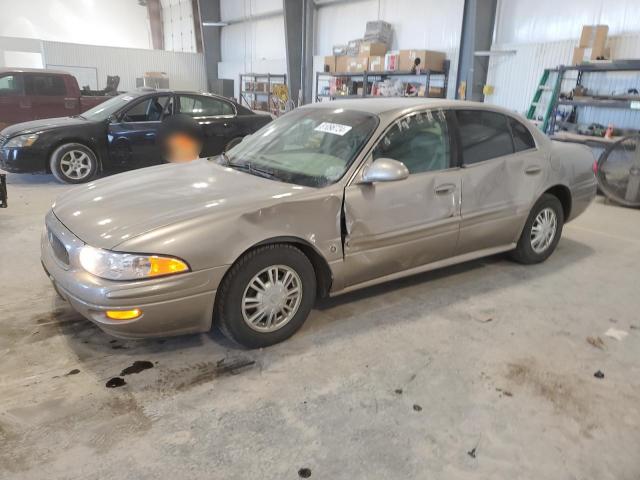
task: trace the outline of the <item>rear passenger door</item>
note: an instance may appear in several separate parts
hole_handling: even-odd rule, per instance
[[[221,153],[232,139],[243,135],[239,129],[236,120],[237,111],[231,102],[212,96],[189,94],[178,94],[178,102],[179,113],[190,116],[201,125],[205,139],[201,157],[213,156]]]
[[[463,254],[480,250],[506,246],[516,241],[542,183],[544,170],[543,166],[544,158],[537,149],[533,137],[526,126],[514,118],[495,112],[484,110],[456,110],[462,169],[461,226],[457,254]]]

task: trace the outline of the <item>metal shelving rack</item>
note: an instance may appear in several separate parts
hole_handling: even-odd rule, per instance
[[[574,109],[581,107],[615,108],[636,110],[640,110],[640,95],[627,96],[623,95],[619,96],[594,95],[567,99],[560,98],[562,88],[555,88],[551,97],[552,106],[546,134],[554,135],[557,123],[557,116],[559,108],[565,106],[570,106]],[[565,77],[566,72],[576,72],[576,86],[581,86],[585,74],[592,74],[616,72],[637,72],[640,76],[640,60],[631,60],[614,62],[593,64],[586,64],[574,66],[561,66],[556,69],[551,70],[559,75],[558,87],[566,80],[573,80]],[[593,140],[597,141],[599,137],[591,138],[585,135],[584,141]],[[577,141],[579,135],[572,134],[573,141]]]
[[[273,84],[282,84],[286,85],[286,74],[256,73],[239,74],[239,86],[240,90],[239,94],[238,103],[252,109],[256,109],[256,104],[259,97],[267,97],[267,111],[271,110],[273,90]],[[267,86],[267,91],[259,91],[255,89],[255,84],[259,82],[264,82]],[[252,89],[245,89],[246,81],[250,81],[254,84]]]
[[[330,100],[350,98],[362,98],[373,97],[370,93],[374,82],[383,80],[389,77],[416,77],[424,79],[425,87],[426,97],[433,98],[446,98],[447,94],[449,68],[450,64],[449,60],[445,60],[443,71],[427,70],[418,73],[414,73],[407,71],[393,71],[375,72],[369,71],[350,73],[316,72],[316,82],[315,86],[316,90],[315,101],[318,102],[323,98],[329,98]],[[330,78],[347,78],[352,85],[354,79],[362,79],[362,94],[340,95],[333,95],[320,93],[319,84],[321,77]],[[441,77],[443,82],[442,95],[435,97],[429,97],[428,93],[431,85],[432,77]],[[353,85],[349,86],[352,90]]]

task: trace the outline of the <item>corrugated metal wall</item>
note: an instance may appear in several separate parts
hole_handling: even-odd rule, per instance
[[[517,45],[511,44],[494,45],[493,49],[508,50],[516,50],[516,54],[493,56],[490,60],[487,83],[496,87],[493,95],[486,97],[486,102],[496,104],[522,113],[528,108],[544,69],[570,64],[574,48],[577,44],[577,39],[552,42]],[[637,74],[608,73],[585,76],[584,82],[586,87],[599,93],[608,94],[615,92],[622,93],[629,88],[640,88],[640,79]],[[580,123],[587,123],[605,118],[619,127],[640,128],[640,112],[615,109],[590,109],[584,108],[581,112]],[[630,58],[640,58],[640,33],[610,37],[609,42],[613,58],[619,59]]]
[[[234,80],[235,97],[239,97],[239,73],[264,73],[283,74],[287,72],[283,8],[282,0],[221,0],[221,20],[232,24],[221,28],[221,48],[222,58],[218,65],[219,77]]]
[[[65,66],[72,68],[95,68],[97,72],[97,88],[101,89],[105,87],[107,75],[120,75],[120,83],[119,90],[126,90],[135,89],[135,77],[141,77],[144,72],[166,72],[170,79],[170,87],[174,89],[194,90],[198,91],[207,89],[204,56],[198,53],[174,52],[159,50],[134,49],[111,47],[106,47],[43,41],[43,54],[45,65],[64,70]]]

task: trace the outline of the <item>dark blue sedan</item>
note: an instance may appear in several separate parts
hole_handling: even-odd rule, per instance
[[[163,159],[157,140],[158,131],[163,120],[170,116],[178,113],[190,116],[202,126],[205,140],[201,156],[205,157],[219,154],[245,136],[254,132],[271,121],[269,114],[258,114],[227,98],[210,94],[182,91],[141,90],[117,96],[77,116],[45,119],[16,124],[6,128],[0,132],[0,169],[15,173],[51,172],[60,180],[67,183],[83,183],[89,181],[100,171],[135,169],[162,163]]]

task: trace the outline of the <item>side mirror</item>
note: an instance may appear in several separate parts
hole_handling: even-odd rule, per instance
[[[366,169],[363,173],[361,183],[385,182],[403,180],[409,176],[409,172],[406,166],[402,162],[387,158],[378,158],[370,165]]]

